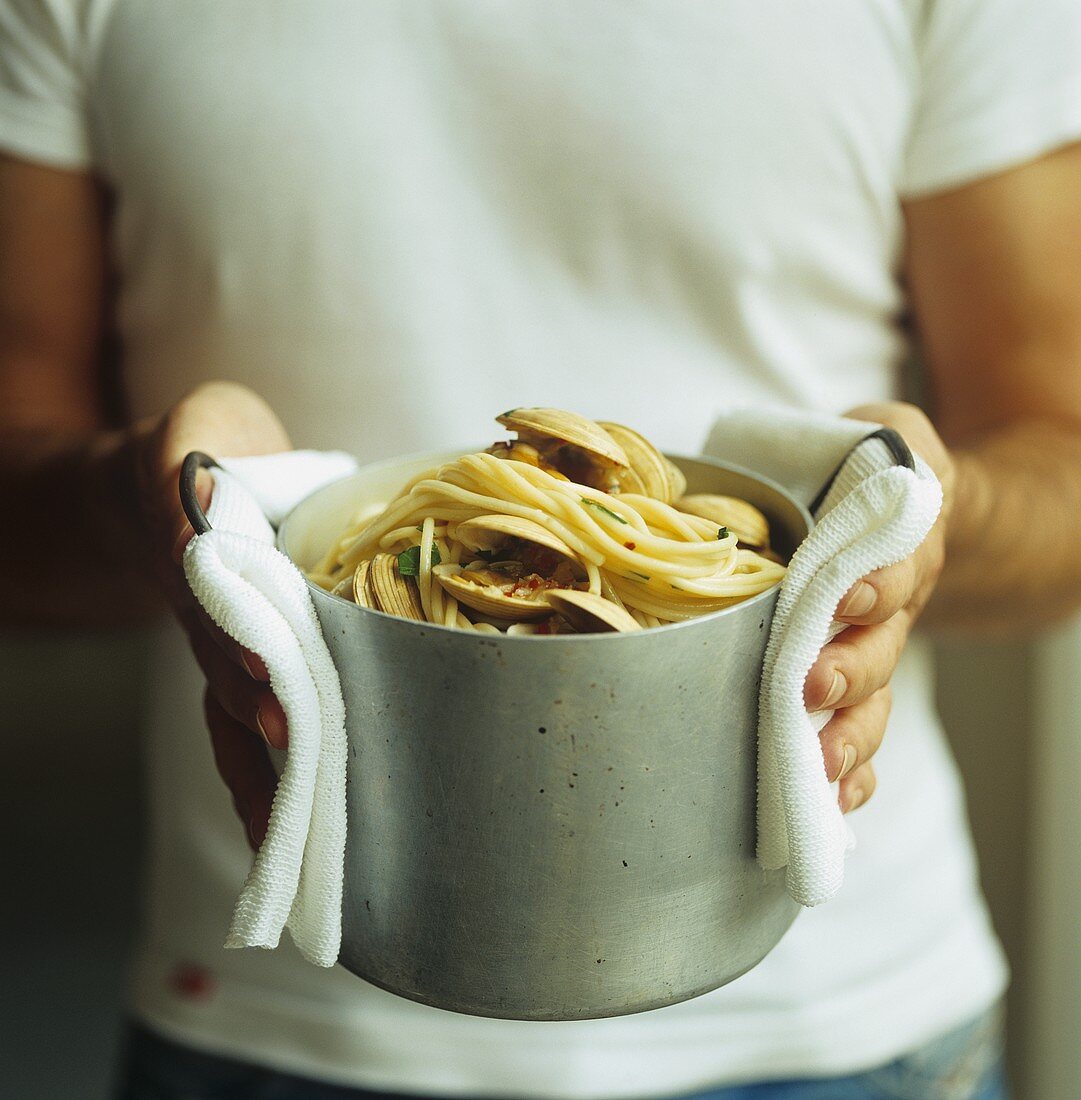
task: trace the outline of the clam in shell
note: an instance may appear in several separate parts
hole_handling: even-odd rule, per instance
[[[686,491],[687,485],[686,477],[680,468],[669,459],[665,458],[665,462],[669,481],[669,503],[678,501]]]
[[[371,561],[365,560],[358,564],[351,580],[351,588],[353,601],[358,605],[369,608],[376,608],[376,603],[371,589],[370,576]]]
[[[367,559],[358,564],[354,572],[349,574],[336,584],[332,590],[331,594],[365,607],[374,607],[368,584],[368,579],[370,563]]]
[[[519,441],[535,448],[543,459],[573,481],[608,491],[618,487],[620,475],[631,466],[624,449],[598,424],[577,414],[550,408],[516,408],[496,418],[499,423],[517,432]]]
[[[518,440],[513,441],[499,441],[488,447],[486,452],[500,459],[518,461],[543,470],[558,479],[568,480],[563,474],[543,458],[537,448]]]
[[[339,597],[348,601],[355,601],[353,581],[353,575],[351,574],[345,577],[334,586],[331,590],[331,594]]]
[[[480,516],[458,523],[454,536],[472,551],[489,551],[499,549],[513,538],[551,550],[580,569],[579,564],[572,550],[560,539],[538,523],[518,517],[498,514]]]
[[[568,545],[539,524],[513,516],[492,515],[463,520],[454,530],[454,537],[474,552],[503,554],[506,560],[470,562],[466,565],[440,564],[431,571],[441,585],[460,603],[484,615],[514,623],[549,617],[553,611],[544,600],[544,592],[584,582],[586,570]]]
[[[763,548],[769,546],[769,525],[765,516],[754,506],[743,500],[728,496],[709,494],[692,494],[677,499],[674,506],[680,511],[705,518],[730,530],[743,545],[753,548]]]
[[[574,628],[581,633],[626,632],[641,630],[640,624],[623,608],[612,602],[592,593],[574,590],[552,590],[545,593],[545,598],[550,606],[571,623]]]
[[[396,555],[380,553],[371,560],[367,580],[362,592],[370,592],[374,609],[402,618],[423,622],[427,621],[416,584],[409,578],[400,576]]]
[[[508,572],[501,571],[498,567],[518,563],[494,563],[494,567],[484,567],[482,563],[477,563],[476,567],[468,569],[456,564],[441,564],[433,567],[433,575],[447,593],[454,597],[459,603],[493,619],[504,621],[519,622],[547,618],[553,610],[543,598],[545,590],[540,588],[532,595],[513,595],[504,589],[514,587],[516,578]]]
[[[548,617],[552,612],[542,597],[546,591],[570,586],[584,581],[587,571],[564,542],[541,525],[519,517],[494,514],[480,516],[457,524],[454,537],[473,552],[494,552],[507,560],[490,562],[476,561],[464,566],[437,565],[433,571],[441,586],[461,603],[481,613],[501,620],[526,621]]]
[[[670,495],[673,487],[669,472],[670,463],[649,441],[632,429],[616,423],[601,421],[597,423],[622,447],[629,460],[630,471],[621,478],[620,486],[622,491],[642,494],[669,503],[673,499]]]

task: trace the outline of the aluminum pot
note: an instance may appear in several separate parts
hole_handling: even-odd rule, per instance
[[[765,873],[755,861],[756,724],[758,684],[777,589],[695,620],[629,634],[494,637],[397,619],[356,606],[311,585],[312,599],[343,685],[349,742],[348,817],[341,964],[359,976],[402,997],[461,1013],[521,1020],[569,1020],[614,1016],[665,1006],[713,990],[751,969],[780,940],[799,910],[783,889],[783,872]],[[278,547],[304,569],[315,563],[363,501],[391,499],[407,479],[461,451],[373,465],[301,501],[279,529]],[[722,493],[746,498],[767,514],[778,550],[788,553],[807,535],[811,517],[779,485],[718,461],[675,457],[692,491]]]

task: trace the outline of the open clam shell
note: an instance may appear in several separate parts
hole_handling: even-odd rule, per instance
[[[680,511],[705,518],[718,525],[726,527],[735,534],[738,541],[748,547],[763,548],[769,545],[769,522],[757,508],[745,501],[734,497],[711,494],[692,494],[677,499],[674,506]]]
[[[499,549],[509,540],[516,539],[537,545],[553,551],[569,561],[580,570],[580,565],[572,550],[563,541],[539,524],[519,517],[496,514],[478,516],[459,523],[455,531],[455,537],[472,551],[487,551]]]
[[[506,580],[490,569],[466,570],[456,564],[441,564],[433,567],[433,575],[440,585],[461,604],[496,620],[518,622],[545,618],[551,615],[552,609],[544,599],[544,589],[529,597],[509,595],[498,586]]]
[[[502,459],[522,462],[543,470],[558,479],[567,480],[566,476],[544,459],[536,447],[518,440],[511,441],[497,441],[487,448],[487,453]]]
[[[372,558],[364,592],[370,591],[376,609],[398,617],[423,622],[427,621],[416,584],[409,578],[401,577],[396,556],[383,553]]]
[[[360,606],[371,608],[376,608],[375,599],[371,589],[370,578],[371,561],[365,560],[358,564],[351,580],[351,589],[353,601]]]
[[[681,469],[670,460],[665,457],[665,461],[669,482],[669,503],[678,501],[686,491],[687,485],[687,480]]]
[[[587,592],[563,589],[546,591],[545,597],[549,605],[566,619],[581,633],[628,632],[642,629],[639,623],[623,608],[597,595]]]
[[[630,476],[624,475],[621,484],[623,491],[641,493],[667,503],[671,501],[672,482],[670,478],[668,460],[646,439],[632,429],[617,423],[602,421],[598,423],[626,453],[630,466]]]
[[[597,467],[625,469],[631,464],[622,447],[598,424],[577,414],[558,409],[544,408],[517,408],[509,411],[496,418],[499,423],[518,432],[519,441],[534,446],[550,462],[554,452],[568,445],[586,453],[590,462]],[[553,465],[560,467],[559,461],[553,461]]]
[[[472,562],[466,567],[450,564],[436,566],[432,571],[443,588],[462,604],[482,614],[506,621],[529,621],[550,616],[552,612],[543,596],[554,582],[546,581],[532,592],[511,594],[508,590],[519,587],[518,581],[534,572],[550,577],[558,573],[564,563],[570,569],[564,569],[560,583],[583,580],[587,570],[564,542],[541,525],[519,517],[493,514],[480,516],[458,523],[454,537],[469,549],[478,552],[501,552],[505,547],[509,558],[513,554],[517,560],[502,562]],[[527,551],[528,546],[540,548],[543,564],[538,565],[536,551]],[[513,552],[507,544],[516,544]]]

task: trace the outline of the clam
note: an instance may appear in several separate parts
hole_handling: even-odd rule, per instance
[[[371,561],[365,560],[358,564],[351,580],[351,589],[353,601],[360,606],[371,608],[377,607],[371,588],[370,575]]]
[[[711,494],[691,494],[675,500],[675,507],[680,511],[705,518],[721,527],[727,527],[736,537],[739,542],[749,547],[761,548],[769,546],[769,525],[767,519],[757,508],[745,501],[737,498]]]
[[[540,598],[545,590],[540,587],[534,595],[512,595],[518,579],[509,571],[497,567],[518,563],[495,563],[493,567],[485,567],[479,562],[475,568],[464,568],[460,565],[442,564],[433,567],[433,574],[444,590],[461,604],[493,619],[504,621],[526,621],[548,617],[553,609]]]
[[[543,470],[558,479],[567,480],[563,474],[543,458],[537,448],[528,444],[516,440],[514,441],[499,441],[487,448],[487,453],[501,459],[519,461]]]
[[[670,460],[665,457],[665,462],[667,470],[669,482],[669,502],[675,502],[685,493],[687,486],[686,478],[681,469]]]
[[[649,496],[668,504],[671,500],[672,483],[669,472],[670,463],[649,441],[632,429],[616,423],[600,421],[599,425],[620,445],[628,457],[630,469],[620,480],[620,490]]]
[[[630,462],[622,447],[598,424],[582,416],[562,410],[547,408],[516,408],[496,418],[499,423],[517,432],[519,442],[530,445],[538,451],[541,458],[573,481],[608,491],[618,487],[620,474],[629,468]]]
[[[331,594],[347,600],[354,600],[353,576],[351,573],[337,583],[331,590]]]
[[[553,590],[545,593],[545,598],[550,606],[571,623],[576,630],[583,633],[616,632],[628,632],[642,629],[639,623],[624,609],[600,596],[588,592],[573,590]]]
[[[331,594],[365,607],[375,607],[368,580],[370,567],[370,561],[364,560],[359,563],[354,571],[346,576],[333,587]]]
[[[553,551],[577,566],[577,561],[572,550],[564,542],[541,525],[529,520],[509,515],[493,514],[479,516],[459,523],[455,531],[455,537],[472,551],[488,551],[498,549],[512,539],[518,539]]]
[[[396,555],[380,553],[371,560],[366,584],[363,589],[364,594],[370,591],[375,609],[398,617],[423,622],[427,622],[416,583],[400,574]]]
[[[551,616],[551,609],[544,600],[544,593],[550,589],[570,587],[583,581],[586,571],[566,544],[539,524],[513,516],[483,515],[458,524],[454,536],[470,550],[504,556],[504,560],[477,560],[466,565],[442,564],[434,567],[433,574],[446,591],[461,603],[484,615],[505,621],[527,621]]]

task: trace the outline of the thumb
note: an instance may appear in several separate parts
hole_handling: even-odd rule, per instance
[[[192,533],[180,504],[178,485],[181,463],[190,451],[202,451],[213,456],[243,456],[275,453],[292,449],[289,437],[277,416],[263,399],[244,386],[226,381],[203,384],[171,407],[159,420],[136,425],[141,511],[162,562],[176,563]],[[210,504],[211,478],[203,471],[196,486],[203,510]]]
[[[162,463],[168,473],[180,464],[187,453],[193,450],[202,450],[214,456],[245,456],[275,453],[292,449],[290,439],[279,418],[262,398],[247,387],[231,382],[212,382],[199,386],[172,408],[162,420]]]
[[[181,465],[186,455],[192,451],[202,451],[214,457],[259,455],[291,450],[291,442],[280,420],[264,400],[248,388],[232,382],[214,382],[201,385],[170,408],[156,423],[140,426],[144,436],[142,480],[148,512],[174,515],[178,507],[177,482]]]

